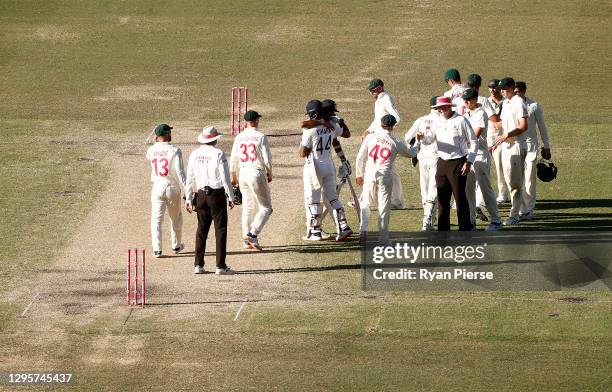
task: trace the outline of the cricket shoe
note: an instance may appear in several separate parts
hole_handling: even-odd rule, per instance
[[[177,248],[173,248],[172,251],[174,254],[178,254],[179,253],[183,250],[184,250],[185,247],[183,243],[181,243]]]
[[[308,234],[307,235],[302,237],[302,240],[307,241],[321,241],[322,239],[322,233],[320,232],[314,232],[309,230]]]
[[[520,221],[520,218],[516,217],[509,217],[508,219],[503,222],[503,226],[514,226],[519,225]]]
[[[506,198],[500,197],[499,196],[496,200],[496,202],[498,206],[502,204],[506,204],[510,202],[510,200]]]
[[[156,258],[160,258],[162,256],[162,252],[160,251],[155,251],[154,250],[153,255]]]
[[[476,218],[480,220],[480,221],[487,222],[490,220],[480,207],[477,207],[476,210]]]
[[[423,222],[421,231],[431,231],[433,230],[433,226],[430,220],[426,219],[428,220],[424,220]]]
[[[260,251],[262,250],[262,248],[260,244],[258,242],[257,236],[250,233],[248,233],[247,236],[244,237],[244,240],[248,242],[252,247]]]
[[[243,240],[243,248],[246,249],[253,249],[253,247],[248,240]]]
[[[194,269],[194,274],[204,274],[205,272],[204,267],[199,266],[195,266]]]
[[[489,224],[485,230],[485,231],[490,232],[498,231],[502,229],[502,223],[500,222],[493,222]]]
[[[328,240],[331,236],[330,234],[322,230],[321,231],[321,239],[324,240]]]
[[[520,215],[520,219],[530,221],[534,219],[535,215],[533,211],[529,211],[529,212]]]
[[[231,275],[235,274],[235,271],[228,266],[224,267],[226,268],[216,268],[215,274],[218,275]]]
[[[348,225],[345,229],[340,231],[336,238],[336,241],[342,241],[346,240],[349,236],[353,234],[353,232]]]

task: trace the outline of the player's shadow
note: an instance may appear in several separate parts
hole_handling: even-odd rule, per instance
[[[505,226],[503,231],[612,231],[612,215],[608,212],[612,207],[612,199],[545,199],[543,200],[538,200],[535,209],[535,218],[530,221],[522,221],[520,225],[510,228]],[[499,208],[502,216],[506,215],[509,209],[509,205],[505,205]],[[589,211],[581,212],[582,209],[589,209]]]
[[[343,264],[323,266],[276,268],[269,269],[237,270],[235,274],[265,274],[288,273],[311,272],[318,272],[342,270],[348,270],[369,269],[380,268],[379,264],[367,264],[357,263],[355,264]],[[452,262],[433,262],[431,263],[418,263],[417,265],[410,263],[386,263],[384,268],[413,268],[415,267],[432,269],[441,268],[456,267],[458,263]],[[513,264],[535,264],[546,263],[546,260],[504,260],[502,261],[476,262],[465,262],[460,265],[466,267],[473,266],[483,266]]]

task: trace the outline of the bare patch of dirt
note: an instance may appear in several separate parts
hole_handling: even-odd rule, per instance
[[[184,89],[180,87],[166,86],[159,86],[146,85],[142,86],[119,86],[111,89],[101,96],[93,98],[94,100],[103,101],[171,101],[177,99],[182,93]]]
[[[44,41],[55,42],[66,42],[75,41],[79,38],[79,34],[75,32],[70,31],[60,26],[50,25],[46,25],[36,29],[33,34],[33,37],[38,40]]]

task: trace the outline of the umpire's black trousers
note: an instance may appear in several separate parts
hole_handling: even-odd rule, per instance
[[[456,159],[446,160],[439,158],[437,163],[436,182],[438,197],[438,231],[450,231],[450,209],[451,194],[455,199],[457,210],[457,215],[459,226],[459,230],[468,231],[472,228],[470,216],[470,211],[465,189],[466,189],[467,176],[461,175],[461,168],[466,161],[466,157]]]
[[[206,247],[206,242],[211,224],[214,220],[216,243],[216,268],[226,268],[227,228],[227,202],[224,188],[217,189],[207,188],[204,190],[199,190],[195,202],[197,210],[198,227],[196,232],[195,253],[195,265],[203,267]]]

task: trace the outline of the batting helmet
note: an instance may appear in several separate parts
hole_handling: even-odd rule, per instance
[[[556,178],[558,170],[552,161],[541,159],[537,165],[537,175],[540,180],[544,182],[549,182]]]
[[[233,201],[235,205],[241,205],[242,203],[242,194],[239,187],[237,186],[233,186],[232,189],[233,189],[234,197]]]
[[[306,113],[309,117],[311,119],[319,119],[321,118],[322,110],[323,110],[321,101],[317,100],[312,100],[307,103],[306,108]]]

